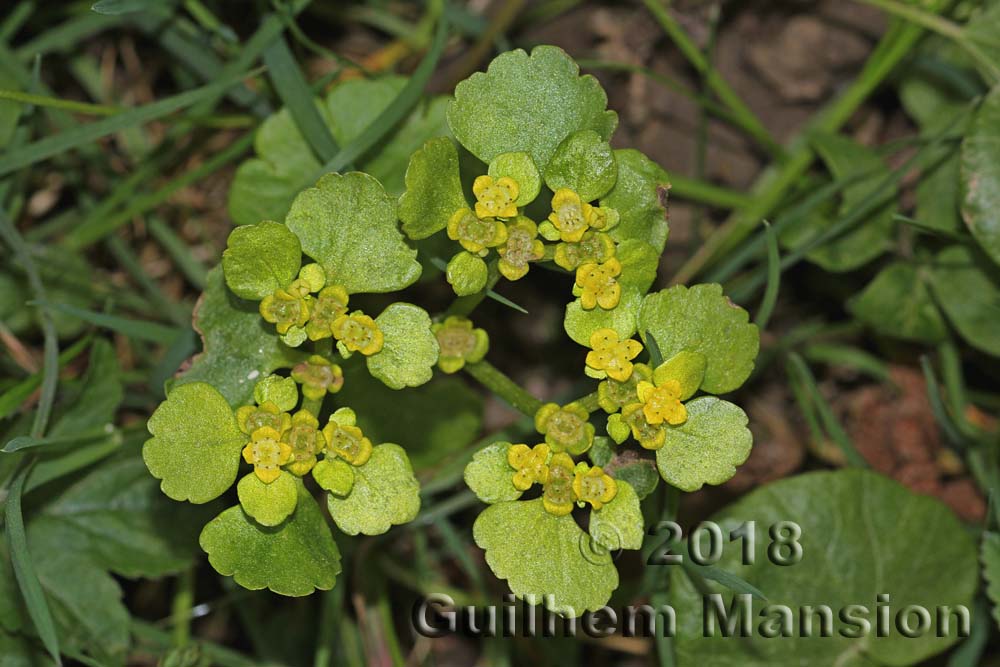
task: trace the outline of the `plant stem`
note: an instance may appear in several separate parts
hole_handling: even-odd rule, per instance
[[[781,145],[773,139],[763,124],[730,86],[709,63],[702,52],[667,9],[659,0],[643,0],[643,2],[660,24],[662,28],[695,69],[703,76],[706,84],[725,105],[741,120],[740,125],[762,146],[774,155],[781,156],[783,152]]]
[[[786,159],[764,170],[758,178],[752,189],[753,200],[750,206],[737,211],[715,230],[702,247],[684,263],[671,280],[671,284],[687,283],[704,268],[740,243],[781,203],[787,192],[812,164],[815,157],[808,138],[816,132],[836,132],[872,92],[884,80],[924,33],[922,27],[896,24],[889,29],[866,63],[861,73],[842,94],[814,116],[789,143]]]
[[[598,401],[599,395],[597,390],[574,401],[577,404],[585,408],[588,412],[592,413],[596,411],[600,408]]]
[[[465,365],[465,371],[492,392],[506,401],[513,407],[527,416],[533,417],[542,405],[541,401],[533,396],[487,361],[482,361]]]
[[[191,621],[194,596],[194,568],[187,568],[178,575],[171,610],[171,615],[173,630],[172,639],[174,647],[182,647],[188,644],[190,640],[191,630],[190,625]]]

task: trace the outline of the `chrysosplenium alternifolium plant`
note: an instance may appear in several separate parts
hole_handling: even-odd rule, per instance
[[[206,525],[200,540],[215,568],[244,585],[297,596],[334,585],[340,555],[314,499],[313,486],[325,492],[331,517],[343,533],[375,535],[414,518],[419,508],[419,491],[403,443],[375,445],[358,426],[358,415],[336,395],[366,373],[395,390],[411,391],[431,380],[435,366],[448,375],[466,367],[489,387],[482,373],[489,335],[465,315],[445,314],[435,318],[416,305],[399,301],[366,313],[357,304],[386,303],[363,295],[395,293],[417,281],[423,271],[417,253],[439,262],[458,298],[484,294],[502,280],[521,280],[535,264],[550,263],[575,277],[564,323],[567,336],[581,346],[581,372],[599,382],[595,392],[567,404],[518,405],[533,417],[538,436],[523,443],[496,442],[477,452],[465,470],[465,482],[488,507],[475,520],[474,537],[494,573],[520,597],[533,597],[564,613],[576,615],[604,605],[619,582],[611,551],[640,548],[644,530],[640,502],[659,480],[640,452],[652,452],[660,478],[682,490],[723,483],[748,456],[752,440],[742,409],[715,396],[737,389],[750,375],[758,347],[758,330],[716,285],[679,286],[649,294],[667,237],[667,174],[638,150],[613,150],[608,141],[618,122],[596,78],[582,75],[564,51],[545,47],[503,54],[457,87],[454,99],[410,117],[377,157],[359,163],[401,194],[396,203],[379,180],[367,173],[327,174],[303,190],[319,167],[285,111],[275,115],[257,133],[257,157],[239,168],[229,206],[238,224],[199,307],[196,321],[206,349],[177,380],[150,422],[144,457],[169,497],[198,503],[217,498],[237,480],[239,503]],[[335,138],[349,141],[359,121],[344,115],[343,87],[378,97],[403,85],[392,80],[341,84],[321,107]],[[409,155],[405,176],[393,162],[385,155]],[[260,222],[255,213],[285,222]]]

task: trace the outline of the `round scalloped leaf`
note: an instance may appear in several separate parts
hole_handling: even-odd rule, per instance
[[[301,249],[298,237],[282,224],[270,221],[265,221],[254,225],[248,225],[235,228],[228,237],[227,247],[222,256],[222,264],[227,285],[240,298],[258,301],[291,283],[295,278],[301,263]]]
[[[469,206],[463,193],[459,170],[458,153],[451,139],[447,137],[439,137],[428,141],[410,157],[405,177],[406,192],[400,197],[398,211],[403,231],[412,239],[423,239],[445,228],[451,216],[458,210]]]
[[[239,428],[235,415],[224,397],[213,387],[206,383],[196,382],[175,387],[153,413],[146,426],[153,437],[143,445],[143,458],[152,475],[161,480],[161,489],[169,498],[200,504],[214,499],[230,488],[235,480],[239,464],[241,450],[248,439]]]
[[[301,483],[296,483],[298,496],[295,510],[289,518],[279,526],[270,528],[262,526],[249,517],[239,505],[229,508],[207,524],[201,533],[200,542],[202,549],[207,552],[210,564],[221,574],[233,577],[237,584],[251,590],[268,589],[277,594],[299,597],[311,594],[315,589],[328,590],[332,588],[341,569],[340,553],[317,503]]]
[[[464,481],[480,500],[488,504],[517,500],[523,494],[513,484],[513,471],[508,462],[508,452],[511,444],[507,442],[496,442],[478,451],[464,470]]]
[[[676,380],[680,386],[680,400],[685,401],[695,393],[701,384],[704,377],[707,361],[704,356],[700,353],[689,350],[683,350],[667,360],[655,369],[653,375],[653,381],[656,385],[660,385],[669,380]]]
[[[607,110],[607,96],[597,80],[590,75],[580,76],[578,66],[561,48],[543,45],[533,49],[531,55],[520,49],[501,54],[491,62],[486,72],[477,72],[456,86],[455,97],[447,110],[447,119],[454,135],[464,147],[484,162],[489,163],[499,154],[518,151],[529,152],[542,174],[559,144],[571,133],[587,129],[594,130],[603,139],[608,140],[617,125],[617,113]]]
[[[665,360],[684,350],[700,352],[706,359],[705,375],[700,388],[705,392],[719,394],[735,390],[744,383],[752,371],[759,348],[759,332],[757,326],[749,322],[748,313],[724,296],[721,284],[698,284],[690,288],[680,285],[646,296],[639,314],[639,333],[645,343],[647,332],[652,334]]]
[[[595,611],[606,604],[619,582],[618,572],[607,551],[593,548],[590,536],[582,531],[571,515],[556,516],[544,510],[541,497],[530,501],[502,502],[489,506],[477,517],[473,529],[475,543],[485,551],[485,559],[496,577],[506,580],[512,592],[520,599],[525,599],[534,604],[544,603],[547,609],[576,618],[587,611]]]
[[[398,291],[416,281],[422,271],[416,259],[416,250],[409,247],[397,226],[396,207],[380,183],[370,175],[358,171],[342,175],[335,173],[324,175],[313,188],[306,189],[296,197],[286,219],[286,224],[300,239],[304,253],[322,265],[326,273],[327,283],[342,285],[349,293]]]
[[[253,394],[255,402],[259,405],[269,402],[274,403],[281,411],[288,412],[294,409],[299,400],[299,390],[297,384],[293,378],[276,375],[268,375],[256,383]]]
[[[614,154],[609,143],[592,130],[583,130],[569,135],[561,142],[548,165],[545,174],[546,185],[553,191],[563,188],[568,188],[579,194],[583,201],[591,202],[608,193],[615,184],[618,176],[618,170]]]
[[[697,490],[705,484],[718,485],[730,479],[735,473],[737,467],[746,461],[752,446],[752,435],[747,427],[748,419],[743,410],[736,405],[715,397],[705,396],[686,403],[687,421],[677,426],[667,426],[665,444],[655,452],[658,470],[665,481],[682,490],[690,492]]]
[[[354,468],[354,483],[350,493],[344,498],[328,495],[328,506],[330,515],[341,531],[349,535],[379,535],[389,530],[392,525],[401,525],[414,520],[420,508],[419,484],[415,478],[405,451],[397,444],[382,444],[375,447],[368,461],[364,464]]]
[[[635,148],[614,151],[617,167],[617,180],[609,193],[601,199],[600,206],[616,209],[620,215],[620,222],[609,233],[615,241],[620,242],[630,238],[647,242],[659,252],[663,251],[669,232],[667,209],[669,186],[668,175],[661,167]]]
[[[965,340],[974,347],[994,356],[1000,356],[1000,337],[997,332],[1000,319],[1000,270],[988,262],[982,254],[975,254],[966,247],[956,245],[943,250],[937,255],[933,264],[931,284],[938,301],[950,321]]]
[[[438,359],[439,347],[437,340],[431,329],[431,320],[426,311],[415,305],[403,302],[390,304],[374,321],[385,336],[382,351],[366,358],[369,372],[393,389],[419,386],[430,380],[433,375],[433,368]]]
[[[683,568],[674,569],[670,585],[677,614],[676,650],[679,665],[710,665],[722,667],[766,667],[791,664],[854,667],[918,665],[958,641],[956,614],[950,614],[950,636],[938,637],[935,610],[963,606],[971,610],[978,583],[976,553],[970,534],[940,501],[913,493],[896,482],[869,471],[849,469],[833,472],[813,472],[778,481],[755,490],[711,518],[726,534],[752,521],[756,531],[754,540],[760,547],[774,543],[769,532],[772,526],[795,524],[801,531],[802,560],[786,567],[775,563],[762,549],[753,563],[744,563],[740,549],[726,549],[716,566],[761,590],[773,604],[787,605],[792,615],[792,636],[765,638],[758,630],[765,621],[773,629],[777,611],[761,615],[768,602],[747,596],[745,605],[736,599],[736,609],[746,608],[752,631],[744,637],[704,632],[706,594],[718,595],[727,610],[735,595],[716,581],[706,580],[707,591],[692,584]],[[886,594],[892,618],[912,604],[930,610],[933,629],[914,639],[902,636],[890,619],[885,637],[876,632],[876,602],[879,594]],[[833,610],[833,633],[823,637],[816,622],[810,638],[797,631],[807,613],[803,605],[824,605]],[[858,631],[861,627],[838,619],[838,612],[851,611],[849,605],[859,606],[854,616],[871,622],[870,630],[853,639],[840,633]],[[782,547],[777,553],[787,557],[790,548]],[[788,541],[789,527],[778,532]],[[916,615],[909,614],[909,621],[916,626]]]
[[[275,333],[274,326],[265,322],[260,315],[257,304],[237,298],[226,287],[221,266],[209,272],[205,290],[195,310],[193,327],[201,334],[204,350],[193,358],[190,368],[172,382],[174,386],[200,381],[211,383],[224,396],[231,406],[237,407],[251,402],[254,385],[261,378],[279,368],[290,368],[308,356],[285,345]]]
[[[347,496],[350,492],[354,482],[353,466],[340,459],[329,459],[325,458],[314,465],[312,474],[318,485],[325,490],[337,496]]]
[[[997,158],[997,145],[1000,140],[1000,87],[995,87],[980,106],[976,114],[969,132],[962,141],[961,158],[961,167],[963,194],[962,216],[970,231],[993,262],[1000,264],[1000,162]]]
[[[237,485],[238,498],[244,511],[261,525],[271,527],[279,525],[293,513],[297,499],[297,487],[296,478],[288,472],[282,472],[273,482],[265,483],[254,473],[250,472],[241,479]]]
[[[489,270],[487,265],[481,257],[463,250],[455,254],[448,263],[446,267],[446,280],[452,287],[457,296],[466,296],[478,293],[484,289],[488,280]]]
[[[592,511],[590,518],[589,533],[599,545],[610,551],[616,551],[620,549],[640,549],[645,535],[644,521],[637,493],[629,483],[622,480],[617,480],[617,493],[613,499],[599,510]]]
[[[868,285],[848,302],[849,311],[861,321],[883,334],[908,340],[931,343],[939,342],[947,336],[947,328],[942,315],[932,296],[926,270],[905,262],[895,262],[882,269]]]
[[[572,340],[584,346],[589,346],[590,336],[599,328],[610,328],[616,331],[622,339],[631,337],[636,331],[638,315],[643,302],[643,297],[655,279],[659,261],[659,256],[656,250],[647,243],[632,238],[619,244],[615,255],[622,265],[622,272],[618,279],[622,289],[620,302],[615,308],[608,310],[598,307],[588,311],[583,309],[579,298],[567,304],[564,320],[564,328]]]
[[[541,177],[537,168],[529,153],[519,151],[500,154],[491,161],[488,168],[488,174],[495,179],[509,177],[517,182],[519,193],[515,203],[519,207],[527,206],[537,197],[541,189]]]

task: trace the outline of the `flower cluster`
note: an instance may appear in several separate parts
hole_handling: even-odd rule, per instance
[[[598,466],[591,467],[585,462],[574,463],[573,458],[566,452],[554,452],[548,444],[543,443],[530,447],[524,444],[513,444],[508,451],[508,465],[515,470],[512,476],[514,486],[521,491],[527,491],[535,482],[543,486],[542,497],[545,510],[557,516],[568,514],[575,504],[582,507],[589,503],[594,510],[599,510],[617,495],[618,489],[616,482]]]

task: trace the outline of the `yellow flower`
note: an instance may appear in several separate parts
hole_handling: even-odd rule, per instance
[[[347,312],[349,296],[345,288],[339,285],[332,285],[322,289],[311,304],[309,319],[304,328],[310,340],[314,341],[331,337],[333,322],[339,317]]]
[[[593,207],[589,204],[582,201],[579,195],[571,189],[561,188],[555,192],[551,202],[552,212],[548,218],[560,233],[560,239],[565,242],[579,242],[590,227],[591,223],[594,219]]]
[[[637,386],[640,381],[650,381],[653,377],[653,372],[647,364],[635,363],[631,374],[628,379],[622,382],[609,378],[601,382],[598,387],[598,404],[609,414],[618,412],[624,406],[638,402]]]
[[[582,263],[602,263],[615,256],[617,246],[607,233],[590,231],[577,243],[560,242],[556,247],[553,259],[557,265],[569,271],[577,269]]]
[[[685,406],[681,403],[682,389],[678,380],[668,379],[658,386],[646,381],[639,382],[637,386],[637,392],[639,400],[643,405],[643,412],[647,422],[654,425],[658,425],[665,422],[671,425],[678,425],[684,423],[687,418],[687,412]]]
[[[369,356],[382,350],[384,343],[384,336],[373,319],[359,311],[349,314],[342,314],[333,321],[332,332],[335,338],[342,343],[351,352],[360,352],[364,355]]]
[[[324,357],[317,355],[312,355],[309,359],[296,365],[291,372],[291,377],[298,383],[302,385],[302,393],[307,399],[318,400],[324,397],[326,393],[336,393],[341,389],[344,383],[343,372],[339,365],[333,364]]]
[[[538,232],[536,223],[524,216],[518,216],[513,222],[507,225],[507,238],[505,243],[498,248],[500,259],[498,266],[500,273],[507,279],[513,281],[525,276],[529,269],[529,262],[541,260],[544,256],[544,246],[541,240],[537,239]]]
[[[623,421],[630,427],[633,438],[644,448],[650,450],[656,450],[664,445],[666,436],[666,428],[663,424],[655,425],[649,423],[645,416],[642,403],[634,403],[624,407],[621,413]]]
[[[291,418],[289,414],[281,411],[277,405],[269,400],[258,406],[243,406],[237,409],[236,416],[239,427],[248,436],[261,427],[269,427],[283,434],[291,427]]]
[[[474,328],[471,320],[462,316],[450,316],[441,323],[432,324],[432,330],[438,342],[440,350],[438,365],[444,373],[454,373],[463,368],[466,363],[474,363],[482,360],[488,350],[489,342],[487,333],[482,329]]]
[[[549,472],[548,463],[550,456],[550,448],[545,444],[539,444],[531,448],[523,444],[515,444],[508,449],[508,464],[517,471],[513,475],[513,484],[518,490],[525,491],[535,483],[545,484],[548,480]]]
[[[360,466],[367,462],[371,455],[373,447],[371,442],[354,423],[354,412],[349,410],[343,413],[339,410],[330,417],[329,422],[322,431],[326,444],[326,451],[328,456],[333,455],[339,456],[354,466]],[[342,416],[347,413],[347,417]]]
[[[467,208],[456,211],[451,217],[447,226],[448,237],[459,242],[466,251],[484,256],[488,248],[499,246],[507,241],[507,228],[502,222],[492,217],[482,218],[478,217],[472,210]]]
[[[618,305],[621,295],[621,287],[617,279],[621,272],[621,264],[616,258],[612,258],[602,264],[588,263],[582,265],[577,269],[575,293],[581,298],[581,305],[584,310],[591,310],[598,306],[606,310],[611,309]]]
[[[293,326],[303,327],[308,320],[310,312],[308,290],[303,294],[296,286],[293,292],[282,289],[278,289],[272,294],[265,297],[259,304],[259,311],[261,315],[267,322],[275,324],[276,329],[279,334],[285,334]]]
[[[502,177],[496,180],[486,174],[476,178],[473,185],[473,192],[477,199],[475,210],[476,215],[481,218],[497,217],[508,218],[517,216],[517,207],[515,202],[519,194],[519,187],[516,181],[509,177]]]
[[[319,423],[315,416],[307,411],[301,410],[292,417],[291,427],[286,435],[285,439],[291,448],[291,457],[286,469],[293,474],[301,477],[310,471],[315,465],[317,461],[316,455],[325,449],[326,443],[324,436],[319,430]]]
[[[587,451],[593,444],[595,429],[593,425],[589,423],[589,413],[585,408],[576,403],[571,403],[565,406],[561,407],[554,403],[549,403],[544,405],[536,412],[535,419],[536,430],[545,436],[546,443],[556,452],[566,451],[574,455],[578,455]]]
[[[287,443],[282,441],[282,434],[270,427],[264,426],[254,431],[249,442],[242,451],[243,459],[254,466],[254,472],[260,480],[266,483],[273,482],[281,473],[281,466],[288,462],[292,453],[292,449]]]
[[[546,511],[557,516],[565,515],[572,511],[573,504],[576,499],[574,488],[574,464],[572,458],[567,453],[558,453],[552,456],[549,465],[548,477],[543,489],[543,506]]]
[[[623,383],[632,375],[633,369],[632,360],[642,351],[643,347],[641,343],[632,339],[621,341],[617,332],[609,328],[602,328],[597,330],[592,334],[589,342],[592,349],[586,356],[586,366],[597,373],[587,373],[594,377],[602,378],[606,376]]]
[[[589,467],[584,461],[576,466],[573,484],[574,493],[580,502],[589,502],[594,510],[600,510],[604,504],[609,502],[617,495],[617,485],[614,479],[605,473],[600,466]]]

